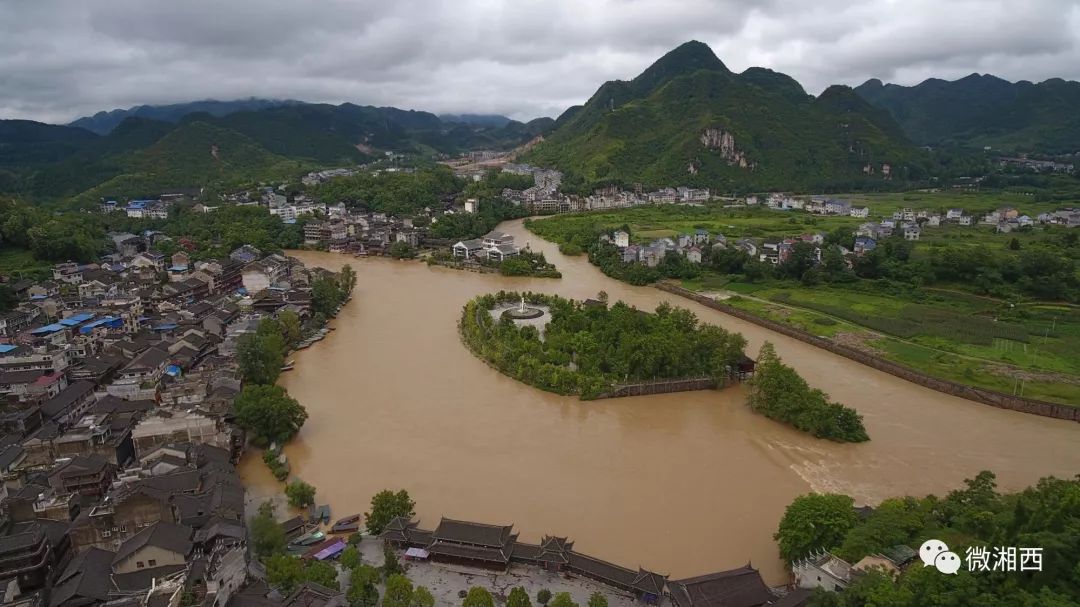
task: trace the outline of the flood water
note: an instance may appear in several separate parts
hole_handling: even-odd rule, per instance
[[[985,468],[996,472],[1002,489],[1019,489],[1049,475],[1064,477],[1080,473],[1080,424],[996,409],[932,391],[653,288],[629,286],[606,277],[583,257],[568,258],[515,221],[499,227],[547,256],[563,274],[563,279],[516,279],[426,266],[422,263],[311,252],[292,252],[307,264],[336,269],[349,262],[358,272],[358,286],[328,338],[295,355],[296,369],[283,375],[281,383],[306,407],[311,417],[286,451],[295,475],[318,487],[318,502],[331,504],[334,517],[363,512],[375,491],[405,488],[415,500],[422,526],[433,527],[441,516],[517,526],[522,540],[535,541],[543,534],[569,535],[580,551],[633,568],[639,566],[681,577],[752,564],[774,585],[787,580],[772,535],[787,503],[810,490],[842,492],[870,505],[892,495],[943,493]],[[543,291],[581,300],[606,290],[610,298],[650,310],[663,301],[691,309],[703,320],[746,335],[752,357],[765,339],[814,386],[863,413],[871,442],[844,446],[816,439],[748,411],[743,388],[586,402],[546,393],[501,375],[476,358],[461,344],[455,327],[463,304],[475,295],[502,289]],[[253,500],[282,493],[256,452],[243,461],[241,471]]]

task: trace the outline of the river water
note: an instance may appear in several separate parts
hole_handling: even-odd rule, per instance
[[[422,527],[433,527],[441,516],[517,526],[522,540],[535,541],[543,534],[569,535],[580,551],[633,568],[640,566],[681,577],[754,563],[771,584],[786,580],[772,535],[787,503],[808,491],[839,491],[871,505],[891,495],[943,493],[985,468],[995,471],[1002,489],[1019,489],[1049,475],[1064,477],[1080,473],[1080,424],[996,409],[932,391],[653,288],[635,287],[609,279],[582,257],[568,258],[515,221],[499,227],[547,256],[563,274],[562,280],[513,278],[429,267],[421,263],[313,252],[291,252],[309,265],[338,269],[348,262],[358,271],[358,286],[327,339],[295,355],[296,369],[283,375],[281,383],[311,414],[299,435],[285,448],[295,475],[317,486],[319,503],[330,503],[335,517],[363,512],[375,491],[405,488],[415,500]],[[543,392],[504,376],[472,356],[460,342],[455,328],[463,304],[477,294],[501,290],[540,291],[581,299],[603,292],[649,311],[663,301],[691,309],[703,320],[746,335],[752,357],[765,339],[812,384],[863,414],[871,442],[845,446],[815,439],[748,411],[743,388],[584,402]],[[244,459],[240,468],[252,500],[282,493],[256,452]]]

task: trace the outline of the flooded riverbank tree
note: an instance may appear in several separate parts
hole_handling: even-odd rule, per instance
[[[595,398],[620,383],[708,377],[723,385],[744,356],[745,340],[741,335],[699,321],[691,311],[662,304],[651,314],[619,302],[610,307],[599,301],[585,303],[545,294],[527,293],[523,297],[530,305],[547,307],[551,320],[540,330],[534,325],[519,325],[504,316],[496,317],[489,312],[503,304],[520,301],[522,294],[501,292],[475,298],[465,306],[460,323],[462,338],[474,353],[507,375],[544,390],[562,394],[578,394],[584,399]]]
[[[792,425],[817,437],[842,442],[863,442],[869,439],[860,415],[854,410],[841,404],[829,401],[827,394],[820,390],[811,388],[794,369],[782,363],[771,344],[767,342],[761,349],[753,378],[750,382],[750,404],[753,409],[769,417]]]

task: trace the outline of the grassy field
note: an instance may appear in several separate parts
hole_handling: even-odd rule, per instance
[[[1009,302],[964,291],[968,285],[936,285],[922,289],[886,288],[870,280],[842,286],[805,286],[798,282],[770,281],[759,283],[732,282],[732,278],[706,272],[697,278],[684,281],[685,288],[729,296],[728,303],[766,318],[790,324],[812,333],[872,352],[937,377],[1024,396],[1080,406],[1080,306],[1016,300]],[[540,221],[530,228],[549,240],[560,242],[570,234],[585,234],[628,226],[636,243],[701,229],[733,239],[745,237],[782,237],[856,227],[865,220],[846,217],[814,216],[798,211],[783,212],[764,208],[732,209],[711,205],[703,207],[654,206],[557,216]],[[871,220],[905,207],[941,211],[960,207],[972,215],[1009,205],[1031,216],[1069,204],[1037,202],[1031,196],[1009,193],[995,194],[958,192],[918,193],[838,196],[871,207]],[[1022,249],[1047,236],[1050,229],[1004,234],[987,225],[961,226],[949,224],[937,228],[925,227],[913,257],[931,255],[936,247],[946,245],[1004,249],[1015,239]]]
[[[0,275],[19,277],[42,273],[50,271],[52,265],[34,259],[32,252],[26,249],[3,247],[0,250]]]
[[[634,241],[644,243],[658,238],[692,232],[696,229],[704,229],[713,234],[723,234],[729,238],[754,237],[781,237],[812,232],[830,231],[838,227],[856,228],[864,220],[848,217],[816,216],[801,212],[783,212],[764,208],[750,209],[726,209],[718,206],[692,207],[671,205],[667,206],[643,206],[633,208],[562,215],[535,222],[534,230],[542,236],[554,236],[554,232],[548,233],[547,227],[555,228],[559,231],[589,228],[614,230],[628,224]]]
[[[937,377],[1009,393],[1021,393],[1028,397],[1080,406],[1080,308],[1058,305],[1033,304],[1011,307],[1006,303],[967,294],[930,289],[904,296],[822,286],[805,287],[797,283],[752,284],[732,282],[719,287],[739,295],[728,299],[727,303],[770,319],[791,324],[814,334],[864,349]],[[717,290],[718,282],[714,278],[685,282],[684,287],[704,291]]]
[[[939,192],[869,193],[839,195],[835,197],[851,201],[854,206],[870,206],[872,216],[891,213],[904,208],[916,210],[938,211],[942,213],[950,208],[962,208],[970,214],[983,213],[1003,207],[1014,207],[1022,214],[1026,214],[1034,218],[1039,213],[1050,211],[1066,206],[1070,206],[1068,202],[1036,201],[1034,196],[1026,194],[1007,192],[984,192],[945,191]],[[1080,199],[1073,204],[1080,205]]]

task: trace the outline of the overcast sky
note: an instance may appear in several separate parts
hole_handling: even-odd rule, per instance
[[[438,112],[502,113],[520,119],[554,115],[588,98],[604,80],[632,78],[666,51],[692,38],[706,42],[733,71],[761,65],[790,74],[814,95],[831,83],[856,85],[871,77],[911,85],[932,76],[952,79],[976,72],[1036,81],[1052,77],[1080,80],[1080,0],[569,0],[565,1],[495,0],[0,0],[0,117],[63,122],[104,109],[215,98],[263,97],[394,106]]]

